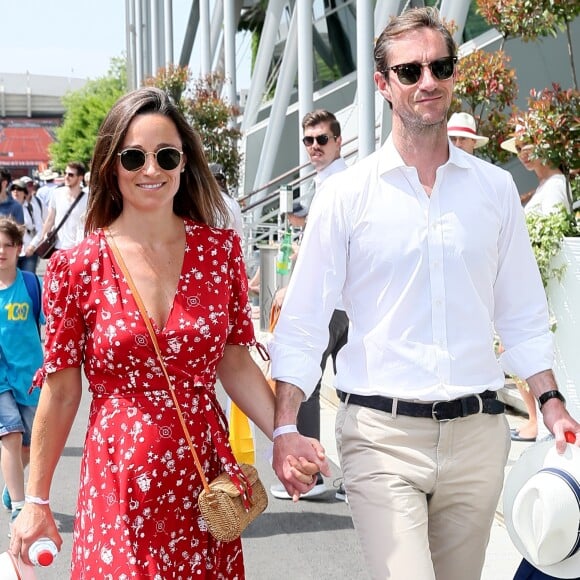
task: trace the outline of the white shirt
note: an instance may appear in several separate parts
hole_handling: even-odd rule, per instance
[[[67,219],[58,232],[58,236],[57,249],[70,249],[84,239],[84,224],[88,198],[87,194],[83,192],[82,197],[78,202]],[[54,190],[50,199],[50,207],[56,209],[54,227],[57,227],[73,202],[68,195],[68,187],[64,186]]]
[[[25,232],[23,238],[23,243],[21,255],[24,256],[27,248],[31,245],[35,246],[39,243],[43,227],[44,208],[41,201],[37,198],[33,196],[30,200],[24,201],[23,206]]]
[[[227,206],[230,217],[229,222],[223,227],[236,230],[242,240],[244,236],[243,227],[243,220],[240,206],[238,202],[231,196],[225,192],[221,191],[222,197],[225,202]]]
[[[504,376],[493,350],[494,328],[499,335],[506,350],[502,357],[504,369],[524,377],[551,368],[553,357],[546,298],[527,233],[524,215],[513,179],[507,172],[451,146],[449,161],[439,168],[430,198],[419,183],[416,168],[405,166],[390,138],[380,150],[325,182],[323,190],[312,207],[302,246],[270,348],[273,377],[300,387],[308,397],[320,376],[320,358],[328,340],[328,323],[340,292],[350,323],[348,344],[338,353],[336,387],[342,391],[367,395],[373,394],[424,401],[447,400],[504,386]]]
[[[563,205],[569,213],[570,211],[570,206],[566,191],[567,186],[564,174],[554,174],[540,184],[525,207],[525,214],[537,213],[546,215],[557,210],[559,205]]]
[[[342,171],[348,167],[343,157],[339,157],[322,170],[315,175],[314,180],[317,193],[325,180],[329,177],[337,173]]]
[[[316,199],[317,195],[326,179],[338,173],[343,171],[348,167],[343,157],[339,157],[317,174],[314,179],[316,189],[314,198],[312,204]],[[342,299],[339,295],[334,309],[343,311],[345,310]]]
[[[43,203],[45,207],[49,207],[50,203],[50,199],[54,191],[58,186],[58,184],[53,182],[49,182],[44,185],[40,187],[36,193],[36,197]]]

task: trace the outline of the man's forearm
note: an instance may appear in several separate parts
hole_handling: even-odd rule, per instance
[[[536,400],[545,392],[558,389],[558,387],[552,370],[546,370],[535,374],[527,378],[526,381],[533,395],[535,396]]]
[[[275,428],[286,425],[295,425],[297,420],[297,416],[300,405],[304,398],[304,394],[301,389],[292,384],[280,381],[276,381],[276,400],[275,419],[274,424]]]

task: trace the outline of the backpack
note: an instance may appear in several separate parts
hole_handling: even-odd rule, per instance
[[[28,271],[21,271],[26,288],[32,302],[34,316],[39,334],[40,336],[40,324],[41,302],[41,288],[39,279],[37,275]]]

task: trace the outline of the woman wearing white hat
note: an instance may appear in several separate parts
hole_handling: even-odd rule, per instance
[[[459,112],[452,115],[447,123],[448,134],[452,143],[457,147],[471,154],[474,154],[474,149],[485,146],[488,142],[489,138],[484,136],[478,135],[476,129],[476,123],[474,117],[468,113],[464,112]]]
[[[533,191],[521,196],[526,216],[533,213],[547,215],[563,207],[569,212],[570,206],[566,191],[566,180],[561,170],[538,159],[532,159],[530,155],[532,150],[532,146],[523,144],[523,126],[516,126],[517,137],[513,136],[500,144],[501,148],[517,155],[523,166],[529,171],[534,171],[539,182],[538,187]],[[528,413],[528,421],[520,428],[512,432],[511,437],[513,441],[528,442],[536,441],[538,431],[536,401],[533,395],[528,389],[524,381],[516,383]]]

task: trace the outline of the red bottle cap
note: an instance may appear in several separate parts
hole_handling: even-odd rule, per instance
[[[574,444],[576,440],[576,437],[574,433],[572,432],[565,432],[565,440],[569,443]]]
[[[44,550],[40,552],[39,552],[37,556],[37,560],[39,565],[45,567],[49,566],[53,563],[54,559],[54,557],[52,553],[48,550]]]

